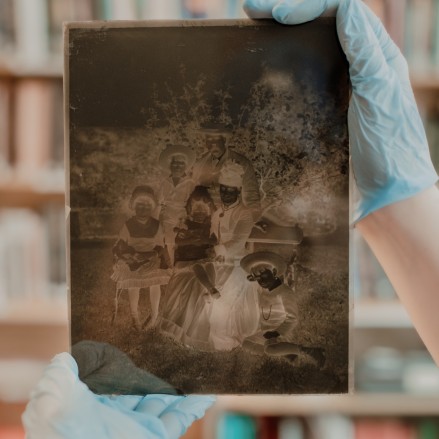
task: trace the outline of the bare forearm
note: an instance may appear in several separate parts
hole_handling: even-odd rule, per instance
[[[389,278],[403,304],[407,310],[417,331],[436,362],[439,366],[439,190],[434,186],[408,199],[380,209],[370,214],[357,224],[358,229],[370,246]]]

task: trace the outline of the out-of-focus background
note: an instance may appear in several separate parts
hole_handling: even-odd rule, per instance
[[[85,20],[203,18],[243,18],[241,0],[0,0],[0,439],[24,438],[20,418],[32,387],[39,378],[44,367],[54,354],[68,349],[65,241],[63,119],[63,59],[62,22]],[[236,396],[220,397],[217,405],[188,431],[185,438],[375,438],[439,438],[439,372],[413,328],[386,277],[364,242],[354,231],[352,237],[353,322],[352,347],[355,394],[350,396],[308,396],[304,397]],[[368,4],[382,20],[410,63],[414,90],[430,143],[433,160],[439,170],[439,0],[367,0]]]

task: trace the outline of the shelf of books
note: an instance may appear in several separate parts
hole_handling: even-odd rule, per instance
[[[255,415],[238,412],[224,412],[211,415],[211,422],[205,426],[205,437],[214,437],[218,439],[234,438],[281,439],[307,439],[311,438],[322,439],[332,438],[357,439],[391,438],[398,439],[427,439],[439,437],[439,420],[433,415],[425,414],[404,416],[400,414],[390,415],[378,413],[374,410],[370,415],[362,413],[353,416],[349,410],[347,414],[331,410],[326,413],[321,413],[314,411],[302,415],[303,411],[299,409],[299,413],[288,413],[273,415]],[[373,405],[377,400],[370,400]],[[365,407],[359,406],[360,411]],[[377,408],[382,407],[378,403]],[[421,409],[425,407],[421,405]]]
[[[424,416],[434,416],[439,414],[439,408],[437,404],[439,400],[438,396],[400,395],[396,399],[394,394],[384,394],[379,395],[369,394],[356,395],[353,399],[352,395],[308,395],[266,396],[235,396],[231,395],[219,396],[211,414],[229,412],[245,413],[256,416],[289,416],[293,414],[297,416],[311,416],[319,414],[337,414],[349,416]]]
[[[17,430],[27,393],[32,383],[24,387],[19,395],[9,390],[6,377],[11,376],[11,365],[3,360],[14,358],[38,359],[39,365],[22,366],[37,370],[56,352],[68,349],[68,321],[65,250],[64,167],[63,129],[62,22],[99,19],[148,19],[244,17],[241,0],[167,1],[127,0],[0,0],[0,438],[23,438],[22,429]],[[234,421],[260,432],[274,428],[278,436],[238,436],[266,438],[362,438],[378,437],[383,429],[398,438],[412,437],[427,438],[439,437],[439,398],[439,376],[385,275],[361,238],[355,237],[354,247],[358,264],[354,274],[353,314],[356,340],[354,346],[357,396],[290,396],[286,397],[226,396],[220,398],[204,423],[205,437],[233,438],[222,425],[224,417],[243,417]],[[434,163],[439,167],[439,3],[435,0],[365,0],[382,20],[409,62],[412,83],[428,136]],[[32,375],[24,371],[19,377]]]

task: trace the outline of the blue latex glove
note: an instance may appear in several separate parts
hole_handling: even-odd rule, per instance
[[[264,0],[246,0],[243,7],[251,18],[265,18],[272,17],[284,24],[298,24],[312,20],[322,14],[336,10],[336,19],[338,36],[343,50],[349,63],[352,92],[348,115],[348,123],[352,165],[356,186],[354,190],[354,223],[377,209],[412,196],[436,183],[438,178],[431,161],[428,145],[424,129],[411,88],[407,64],[398,47],[393,43],[380,21],[361,0],[292,0],[286,1]]]
[[[66,353],[56,355],[46,370],[45,374],[32,393],[31,398],[23,415],[23,421],[28,439],[119,439],[123,438],[138,439],[179,438],[193,421],[203,416],[206,409],[212,405],[214,398],[209,396],[183,396],[161,395],[135,396],[103,396],[93,394],[84,383],[79,380],[77,365],[73,357]]]

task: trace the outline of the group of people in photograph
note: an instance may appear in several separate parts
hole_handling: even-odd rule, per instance
[[[204,351],[230,351],[238,347],[257,353],[283,357],[293,361],[302,351],[315,357],[320,366],[325,362],[323,349],[303,347],[293,343],[294,330],[298,323],[298,309],[293,290],[284,281],[287,265],[281,256],[271,251],[248,252],[246,245],[250,235],[261,214],[259,185],[251,162],[243,155],[227,147],[229,131],[222,123],[203,128],[207,153],[197,160],[192,149],[183,145],[167,145],[161,153],[158,161],[165,175],[157,191],[147,185],[135,187],[128,204],[134,215],[125,222],[113,249],[115,260],[112,277],[118,291],[127,290],[133,324],[138,331],[155,328],[163,334],[187,346]],[[149,319],[143,322],[138,313],[140,289],[148,289],[151,307]]]

